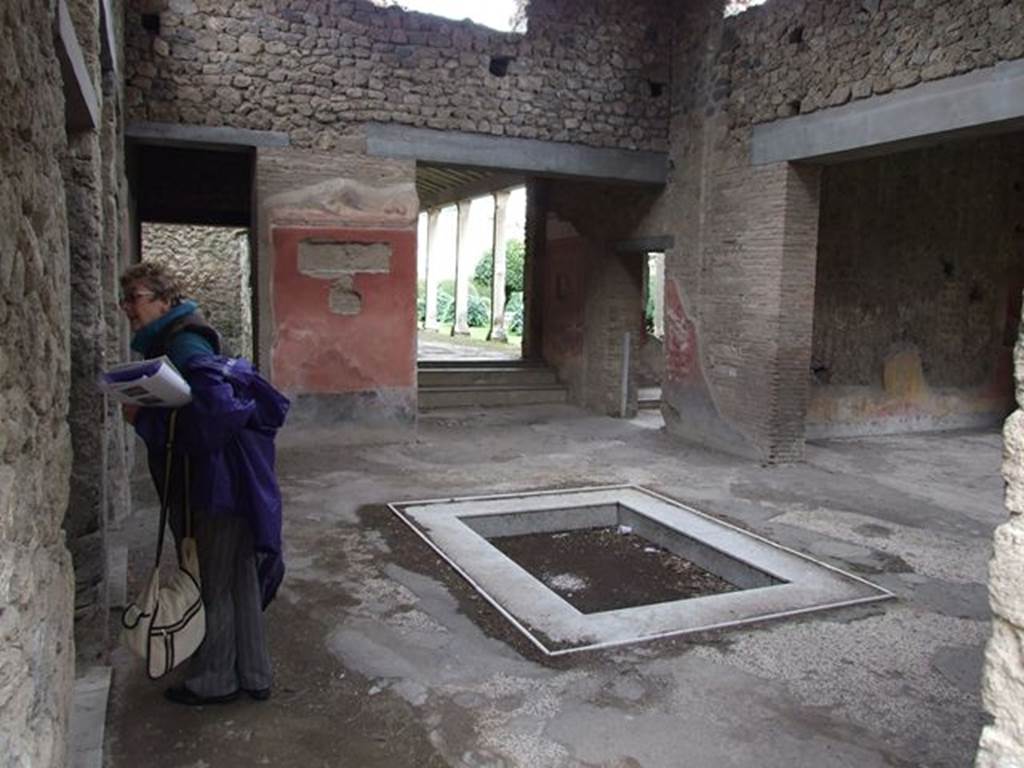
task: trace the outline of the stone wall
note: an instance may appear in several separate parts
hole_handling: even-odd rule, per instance
[[[716,61],[714,99],[727,100],[733,125],[742,126],[814,111],[992,65],[1024,56],[1024,37],[1019,33],[1024,20],[1024,5],[1004,0],[819,0],[769,0],[764,4],[726,20],[720,55]]]
[[[122,154],[121,86],[111,66],[101,64],[100,9],[95,0],[69,0],[68,6],[99,104],[99,126],[70,135],[64,161],[71,272],[71,385],[68,415],[74,455],[71,479],[71,497],[64,524],[75,567],[76,648],[80,662],[105,658],[108,638],[108,593],[106,532],[110,523],[126,516],[130,502],[127,479],[130,447],[119,406],[106,402],[94,386],[98,375],[110,362],[125,359],[120,352],[128,329],[117,304],[117,275],[125,265],[121,210],[126,196]]]
[[[248,230],[219,227],[203,227],[145,223],[142,227],[142,254],[144,260],[167,264],[179,277],[188,297],[197,301],[205,316],[220,333],[226,349],[230,354],[252,358],[252,337],[249,281],[249,259]]]
[[[662,0],[622,3],[617,0],[534,0],[530,6],[530,31],[526,35],[496,32],[474,24],[376,6],[366,0],[325,3],[308,0],[280,0],[263,4],[229,3],[222,0],[133,0],[127,17],[128,47],[127,93],[131,120],[234,127],[289,132],[293,145],[328,149],[366,122],[394,122],[415,126],[634,149],[660,149],[667,144],[667,57],[669,42],[662,20]]]
[[[812,365],[815,379],[808,416],[808,436],[962,426],[1000,422],[1012,407],[1011,352],[1017,326],[1024,279],[1024,133],[1004,137],[947,144],[940,147],[830,167],[824,171],[818,256]]]
[[[61,527],[67,505],[72,446],[66,420],[70,382],[68,241],[64,187],[59,161],[66,149],[61,75],[54,47],[52,2],[42,13],[36,0],[10,0],[0,18],[0,163],[4,170],[0,180],[0,284],[0,602],[0,750],[5,764],[14,768],[63,765],[74,656],[72,625],[74,587],[71,562]]]
[[[995,721],[983,729],[975,768],[1016,768],[1024,763],[1024,626],[1024,555],[1024,420],[1024,410],[1016,410],[1006,421],[1003,429],[1004,449],[1003,476],[1006,483],[1005,502],[1010,519],[996,530],[993,559],[990,564],[989,598],[993,613],[993,633],[987,648],[982,694],[986,709]],[[1024,409],[1024,323],[1014,353],[1017,404]]]
[[[115,40],[119,50],[113,51],[117,69],[107,68],[102,73],[102,108],[99,145],[102,158],[100,203],[103,225],[100,235],[101,251],[104,257],[101,263],[102,294],[104,322],[104,353],[106,361],[117,362],[129,359],[130,330],[119,305],[120,293],[119,276],[136,258],[128,224],[129,198],[124,151],[124,86],[119,74],[124,71],[123,50],[123,0],[112,0],[111,6]],[[131,505],[129,477],[134,460],[135,432],[123,419],[120,404],[109,400],[106,406],[106,518],[108,524],[119,525],[129,513]]]
[[[111,285],[118,266],[120,219],[115,201],[123,185],[116,171],[119,152],[119,87],[112,76],[105,78],[100,58],[100,10],[93,0],[72,0],[67,4],[100,106],[101,129],[70,134],[64,162],[71,268],[71,388],[68,414],[73,450],[70,503],[63,522],[75,569],[75,634],[77,655],[81,662],[105,657],[108,634],[108,579],[106,533],[110,520],[124,516],[129,501],[122,453],[125,440],[116,438],[124,432],[119,412],[98,395],[94,381],[110,360],[107,354],[111,331],[124,333]]]
[[[105,403],[93,383],[105,364],[105,334],[102,274],[104,255],[102,250],[101,171],[103,160],[97,131],[83,131],[69,136],[64,164],[71,273],[71,385],[68,417],[71,431],[73,454],[70,502],[64,525],[75,568],[76,649],[103,647],[107,624],[107,572],[105,552]],[[93,84],[100,82],[98,6],[86,0],[73,0],[68,5]]]

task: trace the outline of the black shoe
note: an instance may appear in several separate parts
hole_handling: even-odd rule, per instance
[[[184,685],[172,687],[165,689],[164,694],[165,698],[172,702],[188,706],[200,706],[225,703],[235,700],[240,695],[238,690],[225,695],[204,697],[193,692]]]
[[[271,687],[260,689],[245,689],[246,693],[253,699],[257,701],[267,701],[271,696]]]

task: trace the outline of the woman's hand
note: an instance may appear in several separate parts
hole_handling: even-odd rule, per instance
[[[128,423],[134,425],[140,406],[129,404],[122,404],[122,412],[124,420]]]

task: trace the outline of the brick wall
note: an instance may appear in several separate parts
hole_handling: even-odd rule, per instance
[[[295,145],[329,148],[367,122],[393,122],[416,126],[635,149],[663,149],[667,139],[668,93],[653,97],[651,83],[667,83],[668,40],[659,0],[624,3],[613,0],[534,0],[529,34],[499,33],[474,24],[376,6],[366,0],[323,3],[301,0],[280,4],[223,3],[218,0],[174,0],[142,22],[151,2],[132,0],[127,18],[127,91],[130,119],[286,131]],[[509,61],[503,78],[490,73],[494,56]]]

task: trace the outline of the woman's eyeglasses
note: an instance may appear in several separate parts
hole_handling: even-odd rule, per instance
[[[139,299],[146,298],[152,298],[155,294],[150,291],[140,291],[122,296],[119,302],[119,306],[123,309],[135,304]]]

